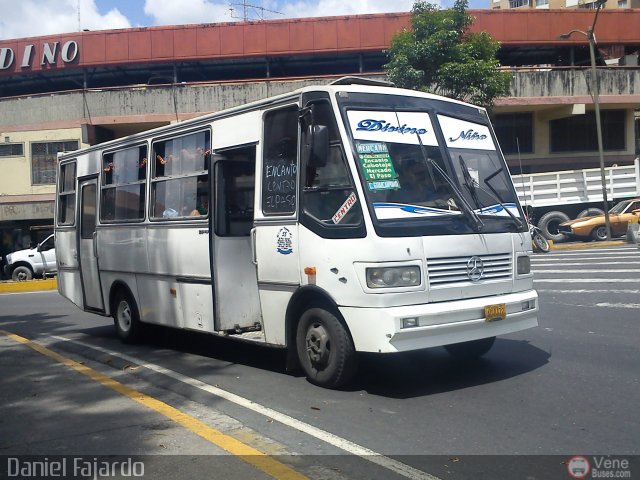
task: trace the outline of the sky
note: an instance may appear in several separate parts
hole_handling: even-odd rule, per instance
[[[248,5],[247,11],[249,20],[363,14],[410,11],[414,0],[0,0],[0,40],[74,32],[86,29],[95,30],[168,25],[209,23],[241,21],[244,16],[244,4]],[[469,0],[469,8],[486,8],[489,0]],[[429,3],[438,3],[446,7],[453,5],[453,0],[433,0]]]

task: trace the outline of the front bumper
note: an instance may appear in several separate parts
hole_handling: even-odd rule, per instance
[[[535,289],[523,292],[447,302],[384,308],[339,307],[351,333],[357,351],[386,353],[410,351],[468,341],[511,333],[537,326],[538,297]],[[502,304],[506,304],[507,314],[504,320],[487,322],[484,317],[484,306]],[[402,328],[402,320],[406,318],[418,318],[418,327]],[[525,303],[534,307],[522,310]]]

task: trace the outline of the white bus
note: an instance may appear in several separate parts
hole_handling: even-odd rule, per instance
[[[60,293],[85,311],[113,317],[118,336],[127,343],[140,339],[146,323],[197,331],[287,348],[289,366],[301,366],[312,383],[335,389],[351,379],[357,368],[358,352],[394,353],[443,346],[453,355],[476,357],[489,351],[496,336],[537,326],[538,301],[530,268],[531,240],[520,204],[485,110],[462,102],[347,77],[326,86],[311,87],[61,155],[59,161],[55,235]]]

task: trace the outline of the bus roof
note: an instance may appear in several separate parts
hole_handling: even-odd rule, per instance
[[[197,126],[219,117],[229,116],[237,113],[284,102],[288,99],[292,99],[304,93],[323,91],[333,95],[339,92],[372,93],[384,95],[398,95],[428,99],[458,104],[484,111],[484,108],[472,104],[438,95],[396,87],[392,83],[371,78],[353,77],[343,77],[328,84],[307,86],[282,94],[258,100],[234,107],[205,114],[169,125],[162,126],[105,142],[74,151],[59,153],[58,161],[97,150],[114,147],[123,144],[139,141],[158,133],[166,133],[176,130]]]

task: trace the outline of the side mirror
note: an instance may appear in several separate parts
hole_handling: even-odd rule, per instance
[[[309,125],[306,132],[305,138],[305,142],[303,146],[303,155],[307,166],[316,168],[325,166],[327,162],[327,158],[329,153],[329,135],[328,128],[323,125]]]

